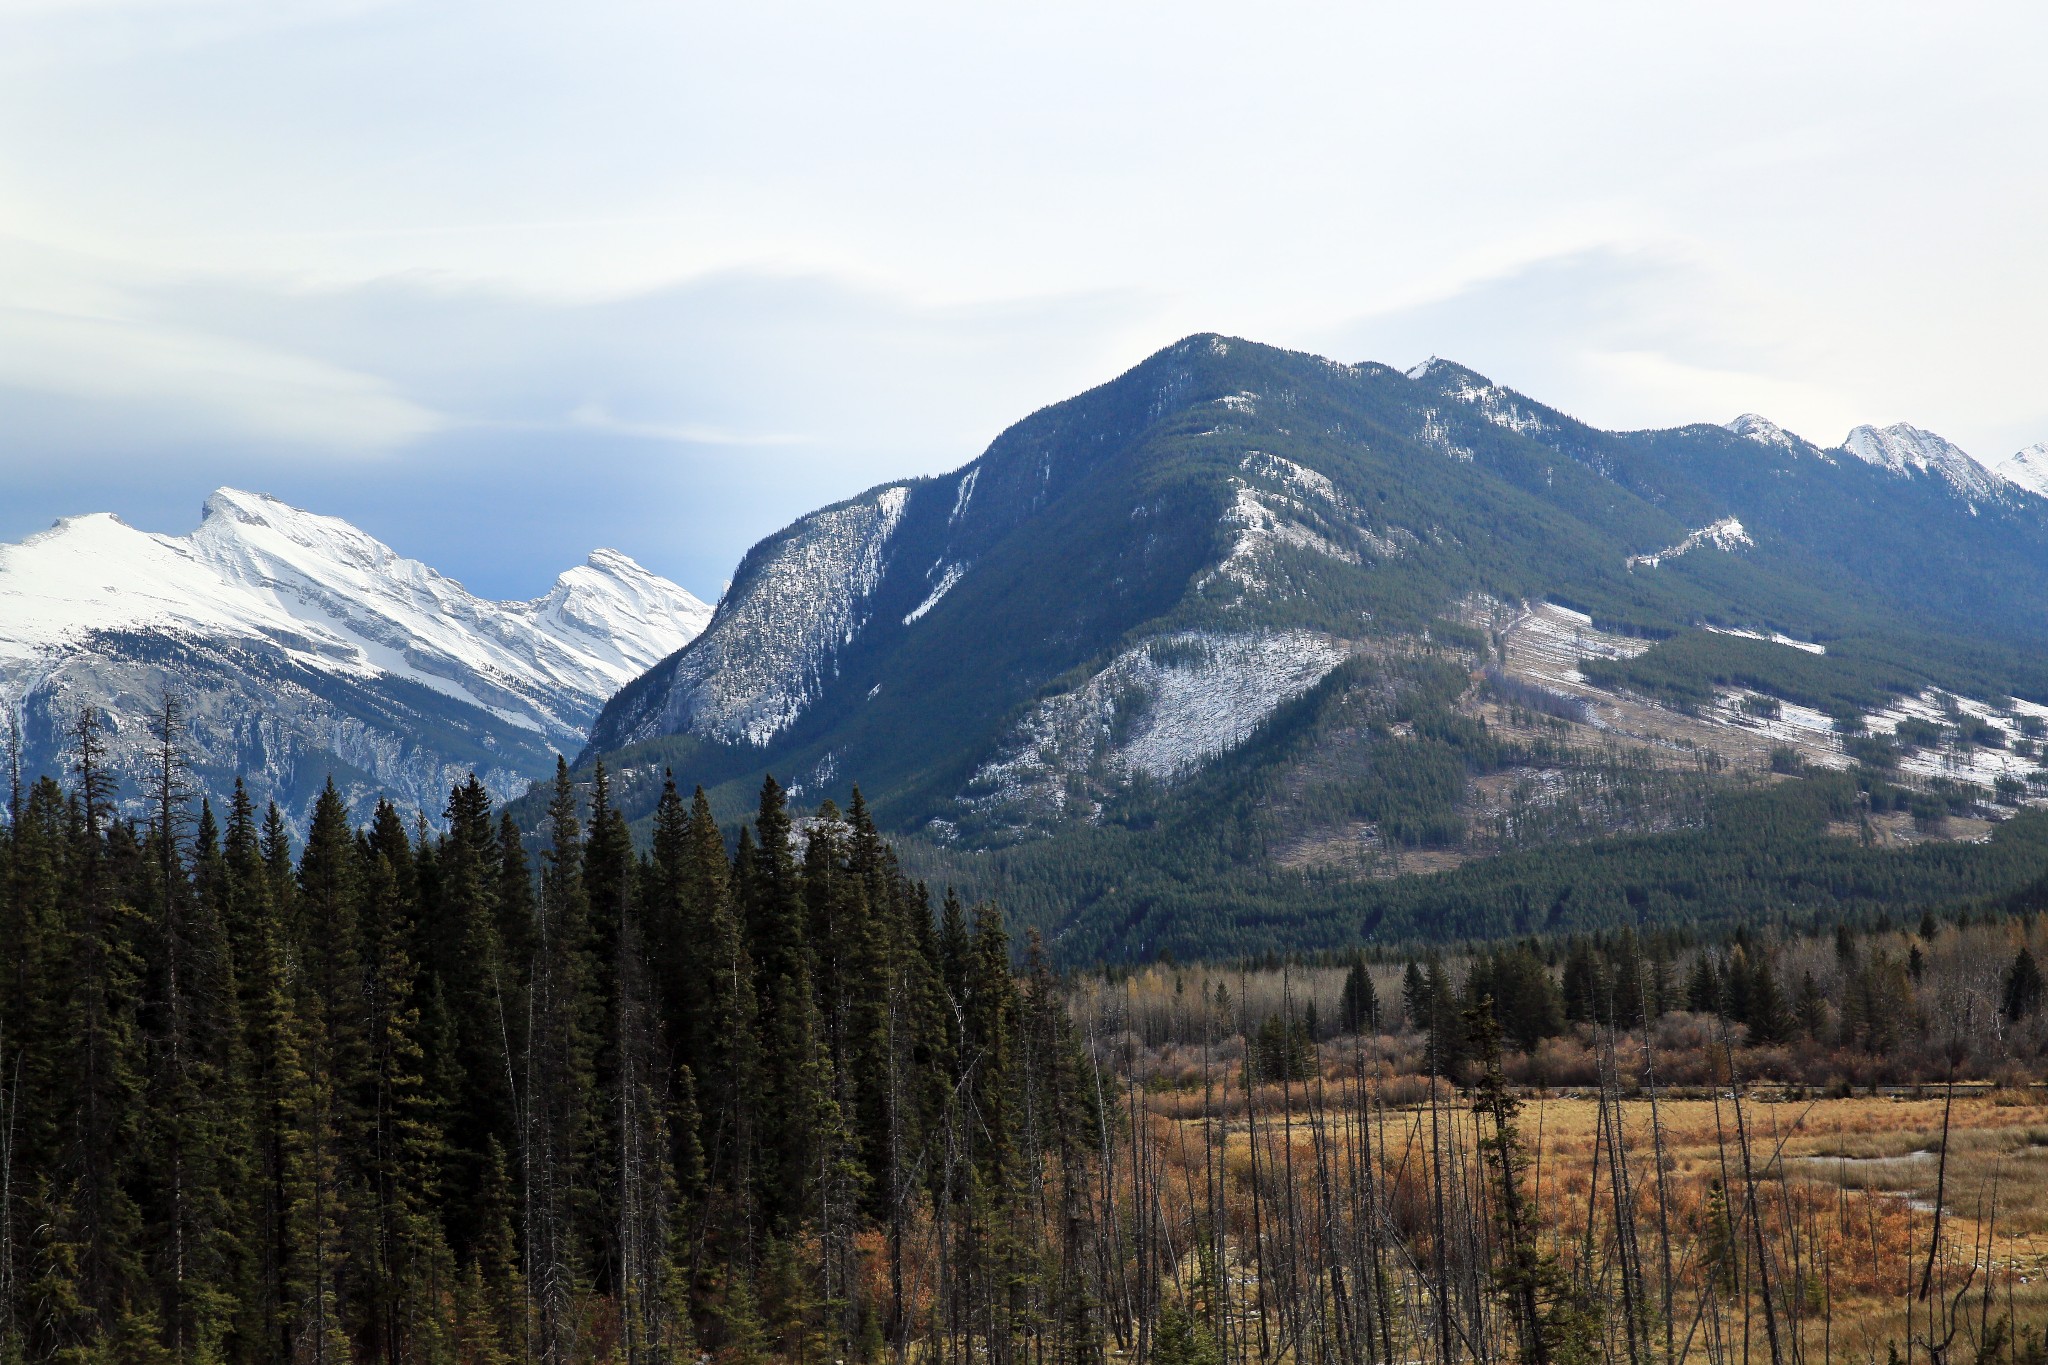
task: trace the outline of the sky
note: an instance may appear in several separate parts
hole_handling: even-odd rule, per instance
[[[1616,429],[1763,414],[1826,445],[1860,422],[1914,421],[1990,461],[2048,436],[2048,256],[2045,252],[2048,6],[2011,4],[1294,4],[1282,3],[701,4],[691,0],[0,0],[0,540],[96,509],[157,531],[189,531],[206,491],[231,483],[344,517],[493,597],[531,597],[597,544],[616,547],[712,599],[749,543],[806,511],[889,479],[958,467],[1016,418],[1108,378],[1186,333],[1214,330],[1355,361],[1450,357],[1593,423]]]

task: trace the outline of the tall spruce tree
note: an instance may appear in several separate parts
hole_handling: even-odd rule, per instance
[[[535,1312],[533,1356],[546,1365],[571,1365],[579,1343],[578,1294],[588,1285],[597,1194],[589,1182],[589,1165],[602,1129],[593,1074],[598,1034],[603,1025],[594,979],[598,968],[592,949],[589,911],[583,880],[583,848],[575,789],[566,762],[559,760],[548,815],[548,845],[543,854],[529,991],[528,1048],[524,1066],[526,1119],[522,1139],[525,1190],[524,1241]]]

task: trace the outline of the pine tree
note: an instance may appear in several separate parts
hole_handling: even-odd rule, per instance
[[[1824,1031],[1827,1017],[1826,998],[1810,969],[1803,973],[1796,995],[1794,1010],[1799,1030],[1804,1037],[1819,1039]]]
[[[1784,1042],[1791,1034],[1793,1021],[1780,991],[1768,956],[1760,952],[1751,971],[1747,1019],[1751,1040],[1760,1043]]]
[[[462,1273],[457,1303],[458,1357],[472,1365],[503,1365],[528,1358],[529,1316],[524,1277],[521,1272],[515,1224],[518,1209],[504,1152],[495,1139],[489,1139],[484,1150],[476,1220],[477,1231],[468,1265]]]
[[[811,960],[805,933],[806,913],[798,871],[790,849],[791,827],[781,787],[771,777],[764,780],[756,824],[759,841],[745,875],[747,944],[755,971],[760,1027],[760,1091],[763,1111],[777,1115],[779,1122],[759,1133],[760,1157],[756,1170],[758,1197],[767,1227],[781,1236],[794,1231],[809,1206],[819,1150],[817,1125],[826,1097],[818,1088],[827,1079],[820,1070],[818,1011],[812,987]]]
[[[512,1080],[524,1046],[524,975],[530,952],[530,925],[517,929],[517,950],[507,945],[501,903],[508,884],[500,865],[505,853],[492,819],[490,797],[474,775],[451,791],[446,811],[447,828],[439,843],[433,899],[421,908],[416,936],[420,954],[422,1037],[442,1044],[429,1050],[427,1079],[442,1115],[450,1241],[458,1248],[471,1246],[480,1234],[474,1218],[487,1174],[487,1152],[494,1144],[501,1152],[518,1141]],[[520,853],[516,889],[525,893],[525,864]],[[518,913],[530,915],[531,895],[521,894]]]
[[[761,1058],[757,1026],[756,975],[733,899],[732,882],[722,840],[701,787],[697,790],[682,835],[677,876],[686,908],[679,912],[699,928],[687,941],[694,950],[675,967],[701,983],[692,1040],[682,1052],[697,1084],[698,1136],[706,1165],[707,1197],[718,1213],[702,1219],[705,1233],[717,1233],[727,1252],[750,1262],[746,1231],[754,1226],[756,1151]],[[700,1244],[692,1249],[692,1264],[702,1263],[705,1249]]]
[[[1607,987],[1588,943],[1581,939],[1575,939],[1567,955],[1560,983],[1566,1017],[1576,1023],[1606,1018]]]
[[[1374,984],[1362,955],[1354,955],[1348,969],[1340,997],[1339,1024],[1344,1033],[1354,1035],[1377,1030],[1378,1003]]]
[[[245,1290],[245,1247],[238,1233],[247,1176],[244,1039],[237,974],[222,907],[226,876],[211,808],[203,805],[187,868],[179,838],[177,761],[174,755],[176,707],[167,705],[162,733],[172,735],[159,770],[158,807],[149,838],[150,861],[155,865],[151,952],[155,965],[150,1013],[150,1105],[144,1156],[154,1242],[151,1257],[165,1347],[176,1358],[219,1359],[234,1324],[235,1309]]]
[[[1162,1308],[1153,1338],[1151,1359],[1154,1365],[1220,1365],[1220,1357],[1213,1343],[1199,1324],[1176,1304],[1169,1304]]]
[[[454,1267],[437,1209],[443,1163],[441,1115],[427,1081],[410,948],[414,927],[390,852],[399,852],[388,828],[381,839],[374,837],[363,902],[367,1008],[366,1069],[357,1104],[364,1117],[363,1155],[358,1158],[367,1187],[364,1213],[353,1220],[374,1304],[361,1339],[365,1352],[390,1362],[436,1359],[448,1342],[441,1311],[442,1295],[454,1288]]]
[[[1402,1004],[1403,1014],[1410,1026],[1419,1030],[1424,1028],[1428,1005],[1427,994],[1427,982],[1420,964],[1411,960],[1404,969],[1402,989]]]
[[[361,1130],[359,1085],[367,1070],[364,968],[360,937],[361,895],[358,852],[343,801],[330,780],[317,800],[299,867],[290,933],[299,1034],[295,1073],[281,1077],[289,1108],[286,1128],[285,1215],[288,1231],[286,1282],[294,1357],[323,1365],[355,1358],[346,1322],[351,1313],[344,1228],[351,1220],[343,1154]]]
[[[1702,950],[1696,957],[1688,975],[1685,993],[1685,1008],[1698,1014],[1715,1014],[1720,1012],[1722,1000],[1722,984],[1710,955]]]
[[[126,1305],[147,1302],[140,1252],[140,1214],[130,1192],[143,1115],[143,1057],[137,1018],[141,981],[134,914],[119,902],[111,835],[113,778],[107,766],[100,717],[87,706],[73,728],[73,759],[79,783],[68,816],[65,878],[75,889],[61,932],[66,961],[59,968],[61,1029],[68,1056],[52,1079],[64,1155],[60,1165],[61,1208],[74,1220],[56,1234],[75,1245],[78,1300],[103,1324],[115,1324]]]
[[[547,1365],[569,1365],[578,1351],[577,1297],[587,1283],[593,1191],[587,1182],[587,1167],[601,1128],[592,1078],[598,1024],[588,908],[582,878],[582,842],[574,789],[565,760],[559,760],[548,816],[549,845],[544,854],[529,995],[529,1046],[525,1061],[526,1121],[522,1145],[525,1170],[525,1248],[535,1310],[533,1357]]]
[[[2032,1016],[2040,1007],[2044,993],[2043,976],[2029,948],[2023,945],[2017,952],[2004,977],[2001,1008],[2006,1018],[2016,1022]]]
[[[1432,953],[1422,973],[1423,983],[1417,1003],[1416,1023],[1428,1033],[1430,1066],[1437,1075],[1455,1076],[1464,1054],[1464,1032],[1455,994],[1449,976],[1440,959]]]

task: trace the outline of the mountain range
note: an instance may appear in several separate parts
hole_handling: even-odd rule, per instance
[[[600,712],[579,766],[607,763],[630,810],[645,813],[664,773],[707,788],[721,813],[738,816],[768,773],[811,801],[859,783],[877,817],[932,874],[999,892],[1060,933],[1116,921],[1114,952],[1140,951],[1160,906],[1209,874],[1165,871],[1162,830],[1201,844],[1219,824],[1241,829],[1212,872],[1255,870],[1262,893],[1449,867],[1546,837],[1595,838],[1699,826],[1714,792],[1788,767],[1878,774],[1897,791],[1938,792],[1967,831],[2033,800],[2033,736],[2048,713],[2048,520],[2039,447],[1992,468],[1918,427],[1861,427],[1825,448],[1754,415],[1657,431],[1604,432],[1451,362],[1354,365],[1205,334],[1168,347],[1110,383],[1026,417],[955,474],[890,483],[802,518],[749,551],[704,633],[621,690]],[[1932,837],[1937,821],[1898,818],[1878,832],[1906,844]]]
[[[1480,903],[1553,880],[1551,922],[1613,923],[1714,894],[1527,859],[1780,824],[1818,842],[1773,854],[1786,867],[1821,868],[1848,829],[1864,848],[1926,860],[1929,847],[2001,840],[2048,785],[2048,445],[1988,465],[1913,425],[1864,426],[1823,447],[1756,415],[1654,431],[1605,432],[1452,362],[1354,365],[1210,334],[1169,346],[1110,382],[1022,419],[955,473],[888,483],[800,518],[750,549],[714,610],[618,554],[600,550],[533,602],[487,602],[346,524],[233,489],[216,492],[191,536],[150,536],[104,516],[75,518],[0,554],[0,681],[21,720],[26,768],[57,771],[79,706],[101,708],[131,796],[149,759],[149,712],[167,688],[186,698],[197,781],[217,794],[239,773],[296,819],[331,772],[360,815],[381,794],[434,819],[450,782],[470,771],[510,798],[567,751],[584,777],[603,761],[625,811],[644,822],[666,779],[704,787],[721,819],[739,819],[771,773],[804,805],[861,790],[914,871],[1004,901],[1070,956],[1332,945],[1372,932],[1501,928]],[[1764,901],[1837,895],[1803,870]],[[512,807],[537,827],[538,797]]]
[[[1025,419],[957,474],[887,485],[805,517],[749,551],[705,633],[625,688],[598,716],[588,751],[631,769],[653,754],[680,772],[748,784],[770,769],[813,789],[859,774],[902,828],[924,820],[968,822],[1012,806],[1035,753],[1072,748],[1083,712],[1111,770],[1166,778],[1226,748],[1369,641],[1411,640],[1541,602],[1580,613],[1603,630],[1647,643],[1705,630],[1837,642],[1821,672],[1849,681],[1875,655],[1908,656],[1921,684],[1977,693],[2039,690],[2042,677],[2027,648],[2048,638],[2048,500],[2028,486],[2039,448],[1992,470],[1937,436],[1909,426],[1859,427],[1825,450],[1757,416],[1660,432],[1602,433],[1444,360],[1400,373],[1205,336],[1173,346],[1112,383]],[[1066,787],[1041,783],[1041,804],[1062,805]]]
[[[145,533],[108,514],[78,516],[0,551],[0,687],[20,725],[21,766],[27,773],[67,771],[76,717],[89,705],[101,716],[110,764],[132,802],[152,761],[151,723],[167,691],[180,701],[194,786],[220,800],[240,775],[259,804],[273,799],[296,826],[330,775],[361,817],[381,795],[438,821],[449,787],[472,771],[499,797],[515,795],[553,766],[555,752],[577,750],[601,704],[620,686],[694,637],[712,614],[710,607],[616,551],[599,549],[534,601],[490,602],[343,521],[302,511],[267,496],[223,488],[206,498],[199,527],[185,537]]]

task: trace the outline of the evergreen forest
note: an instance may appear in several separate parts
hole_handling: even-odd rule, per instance
[[[604,768],[557,772],[539,830],[523,829],[471,779],[453,789],[438,828],[383,805],[359,828],[330,784],[301,841],[238,788],[222,812],[190,790],[175,699],[163,702],[146,815],[116,810],[96,713],[80,713],[66,780],[12,778],[0,873],[0,1362],[445,1362],[449,1365],[833,1362],[1427,1365],[1793,1365],[1879,1358],[2040,1365],[2048,1302],[2023,1271],[2048,1228],[2032,1080],[2048,1052],[2048,1000],[2033,917],[1967,916],[1805,938],[1746,928],[1536,937],[1459,952],[1378,950],[1336,962],[1056,976],[1035,932],[1016,943],[994,904],[928,894],[879,835],[861,794],[802,815],[772,778],[744,826],[721,829],[705,796],[666,782],[647,838],[636,843]],[[1834,1127],[1805,1126],[1826,1091]]]
[[[636,852],[602,771],[580,787],[559,771],[536,858],[473,779],[450,793],[443,829],[408,828],[388,804],[358,830],[330,784],[298,849],[275,807],[259,813],[238,787],[227,811],[187,799],[175,704],[164,706],[150,819],[114,814],[99,719],[87,710],[75,726],[72,781],[15,782],[0,869],[0,1361],[560,1361],[877,1357],[929,1331],[931,1283],[909,1283],[910,1239],[940,1241],[952,1312],[987,1320],[1046,1250],[1021,1237],[1016,1200],[1080,1200],[1073,1183],[1047,1194],[1048,1154],[1092,1142],[1104,1111],[1049,973],[1012,974],[1012,946],[994,907],[932,906],[878,838],[861,801],[805,820],[801,835],[772,780],[732,853],[703,801],[665,790],[646,851]],[[1090,1296],[1071,1261],[1065,1279],[1040,1285],[1040,1306],[1080,1324]]]

